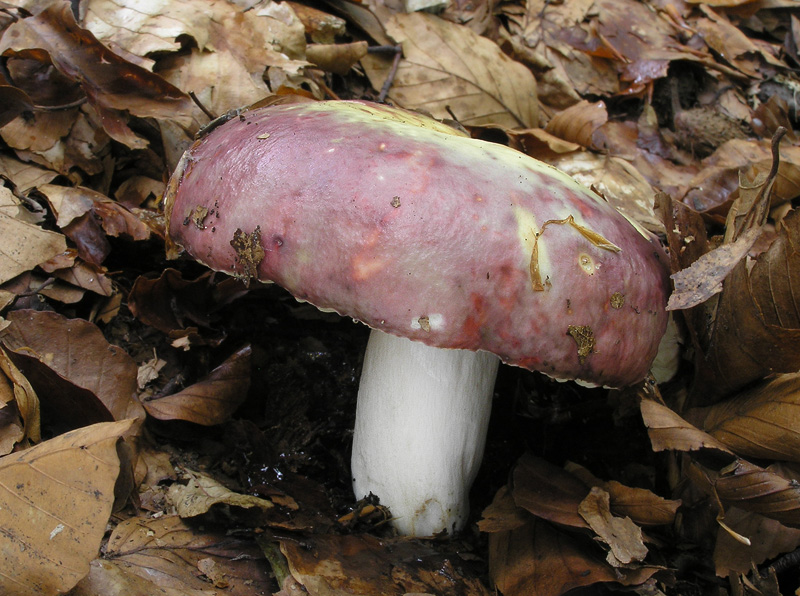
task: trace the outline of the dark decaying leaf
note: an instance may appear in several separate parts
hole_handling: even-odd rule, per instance
[[[24,371],[34,387],[56,423],[70,427],[83,425],[88,422],[118,420],[129,418],[144,419],[144,412],[137,398],[137,366],[124,350],[107,342],[98,327],[84,320],[66,318],[53,312],[23,310],[8,313],[7,318],[11,324],[0,332],[0,340],[19,368]]]
[[[93,561],[89,574],[73,591],[74,596],[95,596],[99,594],[154,595],[158,594],[204,596],[210,592],[241,596],[271,592],[271,583],[266,564],[259,550],[252,541],[239,539],[216,530],[194,528],[173,514],[154,519],[132,518],[118,524],[110,536],[103,558]]]
[[[800,372],[778,376],[734,397],[708,407],[692,409],[686,413],[686,419],[704,430],[741,456],[771,460],[800,462],[800,381]]]
[[[223,306],[246,293],[245,283],[232,278],[221,277],[210,272],[205,273],[193,280],[186,280],[178,270],[167,268],[155,280],[142,277],[137,278],[128,297],[129,307],[135,316],[144,323],[166,333],[184,329],[190,326],[199,326],[208,328],[213,325],[213,314]]]
[[[144,407],[149,415],[161,420],[183,420],[207,426],[211,426],[225,422],[246,398],[251,378],[251,359],[252,349],[249,344],[238,350],[219,366],[211,371],[207,377],[177,393],[144,402]]]
[[[369,535],[316,535],[304,536],[301,540],[289,539],[280,541],[281,552],[286,556],[292,576],[312,595],[319,596],[346,594],[369,596],[376,594],[401,596],[408,593],[433,594],[460,594],[464,596],[486,596],[490,594],[478,579],[471,576],[458,555],[445,556],[437,553],[431,548],[417,541],[398,539],[381,540]]]

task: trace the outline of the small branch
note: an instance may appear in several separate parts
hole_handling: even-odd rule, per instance
[[[402,46],[398,44],[394,46],[376,46],[368,48],[368,53],[394,53],[394,57],[392,65],[387,77],[380,91],[377,101],[381,103],[384,103],[396,76],[400,61],[402,58]]]
[[[201,101],[196,95],[194,91],[189,91],[189,95],[192,100],[207,117],[208,117],[211,122],[215,120],[219,117],[212,112],[207,108],[204,105]]]

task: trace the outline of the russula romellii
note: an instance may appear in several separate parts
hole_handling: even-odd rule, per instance
[[[500,361],[587,384],[621,388],[645,378],[665,329],[668,276],[659,244],[598,197],[555,169],[505,146],[472,139],[431,118],[383,105],[337,101],[279,105],[246,111],[200,138],[183,158],[168,187],[166,206],[171,251],[181,248],[212,269],[279,284],[301,300],[355,319],[372,328],[359,390],[352,463],[353,482],[357,498],[373,492],[391,511],[401,534],[424,535],[460,529],[468,513],[468,492],[481,460],[497,366]]]

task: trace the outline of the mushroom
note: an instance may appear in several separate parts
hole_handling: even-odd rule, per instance
[[[183,156],[165,196],[170,256],[183,250],[210,268],[245,278],[276,282],[300,300],[354,319],[372,327],[359,388],[352,461],[353,484],[357,499],[373,492],[392,512],[394,524],[402,534],[423,536],[460,530],[468,515],[468,494],[481,460],[499,361],[590,385],[622,388],[646,377],[666,326],[667,273],[660,244],[600,198],[555,169],[505,146],[476,140],[426,116],[391,107],[354,100],[277,105],[251,109],[201,137]]]

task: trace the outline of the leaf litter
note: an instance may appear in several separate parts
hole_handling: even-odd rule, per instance
[[[798,25],[790,3],[610,1],[451,2],[440,15],[410,11],[398,1],[269,2],[88,0],[75,4],[34,0],[0,15],[0,180],[0,485],[3,570],[5,592],[19,594],[398,593],[579,595],[621,587],[639,594],[793,594],[799,584],[791,563],[800,544],[798,388],[797,201],[800,191],[797,105]],[[518,369],[501,374],[484,467],[472,493],[474,515],[466,533],[451,542],[393,537],[378,502],[352,502],[347,456],[364,331],[292,300],[278,290],[211,274],[193,263],[165,260],[160,193],[184,150],[209,118],[269,97],[378,99],[382,93],[395,104],[457,121],[474,136],[509,145],[569,172],[666,244],[677,289],[672,298],[682,357],[672,381],[613,392],[557,384]],[[771,140],[781,127],[788,129],[775,158]]]

